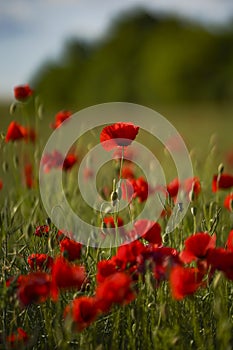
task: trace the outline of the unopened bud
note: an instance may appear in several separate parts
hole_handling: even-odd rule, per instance
[[[218,170],[218,174],[221,175],[223,173],[224,169],[224,165],[221,163],[220,165],[219,163]]]
[[[13,102],[10,106],[10,110],[9,111],[12,116],[15,112],[17,107],[17,103],[15,102]]]
[[[46,223],[49,227],[51,224],[51,219],[48,217],[46,220]]]
[[[118,199],[118,195],[116,191],[114,191],[113,193],[112,191],[111,197],[112,205],[115,206]]]
[[[195,199],[195,191],[194,193],[193,188],[189,193],[189,199],[192,203]]]
[[[43,119],[44,111],[44,107],[41,103],[41,105],[39,105],[38,110],[38,116],[41,121]]]
[[[191,213],[195,218],[197,214],[197,208],[195,207],[191,207]]]
[[[4,161],[2,164],[2,168],[4,173],[6,173],[7,172],[9,168],[8,163]]]

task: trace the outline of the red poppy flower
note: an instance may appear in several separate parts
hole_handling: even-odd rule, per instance
[[[106,278],[113,274],[117,272],[116,264],[113,258],[109,260],[103,260],[98,262],[97,266],[97,270],[96,279],[98,283],[102,283]]]
[[[89,167],[85,167],[83,170],[83,175],[84,179],[86,182],[90,180],[88,179],[92,179],[94,175],[94,171]]]
[[[131,179],[135,178],[134,172],[135,170],[134,171],[134,167],[131,163],[130,165],[128,164],[129,165],[124,165],[122,168],[122,170],[121,177],[127,179]]]
[[[225,173],[224,173],[220,175],[221,176],[215,175],[213,176],[212,185],[212,190],[213,192],[217,192],[220,189],[227,189],[232,187],[233,185],[233,176],[229,174]]]
[[[132,289],[132,280],[129,275],[121,272],[118,272],[105,279],[105,281],[97,286],[96,293],[96,297],[98,301],[98,306],[101,311],[106,312],[111,308],[112,304],[116,303],[121,305],[126,304],[130,302],[135,299],[135,294]]]
[[[16,86],[14,89],[14,96],[18,101],[25,102],[33,93],[33,91],[27,83],[26,85],[24,85]]]
[[[156,244],[160,246],[161,244],[162,246],[161,227],[158,223],[154,221],[144,220],[139,220],[135,222],[134,227],[136,231],[138,236],[143,238],[149,242],[150,243]]]
[[[208,251],[210,248],[214,248],[216,243],[216,235],[211,236],[207,233],[196,233],[185,240],[184,245],[185,243],[185,249],[181,252],[180,256],[181,260],[185,263],[189,263],[192,261],[199,259],[205,259],[207,256]]]
[[[70,317],[73,322],[75,325],[78,331],[81,331],[90,325],[96,318],[99,312],[97,306],[96,299],[92,297],[83,296],[73,300],[65,309],[64,312],[64,316],[65,318]]]
[[[231,149],[226,155],[226,161],[227,165],[233,168],[233,152]]]
[[[179,190],[180,184],[179,180],[177,179],[179,178],[176,178],[170,182],[167,186],[167,190],[171,198],[173,198],[177,196]]]
[[[183,299],[185,296],[194,294],[203,283],[202,281],[203,277],[203,273],[202,273],[197,269],[192,267],[190,268],[185,268],[181,266],[177,266],[173,267],[170,274],[170,282],[171,292],[174,299],[179,300]]]
[[[81,289],[84,283],[86,278],[86,274],[84,266],[75,265],[68,262],[65,258],[61,257],[58,257],[54,262],[52,269],[52,286],[51,290],[52,298],[57,301],[59,289],[70,289],[74,288],[77,290]]]
[[[138,198],[138,200],[140,203],[145,201],[147,199],[149,191],[149,186],[147,182],[143,177],[139,177],[138,179],[133,179],[129,180],[132,186],[133,186],[134,192],[133,196],[134,198]]]
[[[47,153],[42,157],[41,162],[41,163],[43,167],[43,171],[46,173],[48,173],[51,169],[56,168],[61,168],[63,164],[64,160],[64,158],[62,154],[56,150],[55,150],[51,153]]]
[[[0,182],[0,191],[3,187],[3,183],[1,179]]]
[[[63,170],[66,171],[67,171],[71,170],[73,166],[77,163],[77,157],[73,154],[68,154],[64,160],[63,166]]]
[[[24,176],[26,187],[29,189],[33,188],[35,185],[34,177],[33,172],[32,164],[29,163],[24,166]]]
[[[27,143],[29,141],[33,143],[34,143],[36,139],[36,134],[35,130],[31,127],[21,127],[24,137],[24,139]]]
[[[109,230],[115,228],[115,224],[114,219],[112,216],[105,216],[103,220],[104,226],[102,227],[102,231],[103,237],[106,237],[106,234],[114,234],[117,232],[115,232],[116,230]],[[124,236],[125,232],[124,227],[122,227],[124,224],[123,219],[120,217],[117,218],[117,231],[120,235]]]
[[[81,254],[82,244],[68,238],[65,238],[61,240],[60,245],[60,250],[63,254],[63,255],[67,260],[72,261],[77,260],[75,259],[80,259]]]
[[[72,114],[72,112],[70,111],[62,111],[58,112],[55,116],[55,122],[52,124],[51,125],[52,128],[55,129],[61,126],[61,124],[69,118]]]
[[[45,235],[47,236],[49,232],[50,228],[48,225],[40,225],[42,226],[37,226],[35,231],[34,234],[39,237],[45,236]]]
[[[222,248],[216,248],[214,249],[210,249],[208,253],[207,261],[210,266],[215,270],[216,269],[223,272],[226,277],[231,280],[233,280],[233,251],[229,250],[226,250]]]
[[[36,254],[32,254],[29,256],[28,257],[27,261],[29,265],[32,270],[38,270],[51,269],[51,268],[53,264],[53,258],[49,256],[46,254],[34,253]]]
[[[226,249],[229,251],[233,252],[233,230],[231,230],[228,236],[226,244]]]
[[[116,123],[109,126],[104,127],[100,135],[100,141],[102,145],[105,150],[109,151],[113,149],[118,146],[125,147],[130,145],[135,138],[138,133],[139,129],[139,127],[134,125],[135,124],[131,123],[119,122],[120,123]]]
[[[32,303],[40,303],[45,301],[50,295],[51,277],[47,273],[41,272],[33,272],[27,275],[23,275],[19,276],[18,281],[18,286],[17,295],[19,299],[19,300],[23,306],[26,306]]]
[[[200,181],[198,177],[192,177],[194,178],[189,178],[184,181],[184,188],[186,193],[189,194],[191,192],[193,192],[196,197],[197,197],[201,190],[201,186]]]
[[[107,216],[105,217],[104,218],[104,223],[105,223],[107,227],[111,228],[115,228],[114,218],[111,216]],[[118,227],[121,226],[123,226],[124,222],[123,224],[123,219],[120,217],[117,218],[117,223]]]
[[[16,349],[20,347],[24,344],[24,345],[28,342],[29,338],[28,334],[21,328],[17,328],[17,330],[16,332],[11,334],[6,338],[6,342],[8,346],[8,348],[14,348]]]
[[[231,212],[233,211],[233,193],[230,194],[225,197],[224,203],[224,207],[227,209]]]
[[[146,249],[142,242],[136,240],[128,244],[123,245],[119,247],[115,256],[114,259],[115,262],[117,267],[121,268],[123,271],[127,267],[133,266],[133,265],[137,264],[137,262],[140,256],[145,250]]]
[[[148,247],[148,251],[146,252],[145,261],[146,263],[148,259],[151,259],[153,263],[154,267],[153,270],[154,276],[157,282],[163,281],[168,279],[168,275],[172,267],[179,265],[182,266],[183,264],[180,259],[179,256],[179,252],[173,248],[169,247],[160,247],[152,245]]]
[[[24,138],[24,131],[22,126],[16,122],[14,121],[12,121],[9,126],[7,131],[5,140],[6,142],[19,140]]]

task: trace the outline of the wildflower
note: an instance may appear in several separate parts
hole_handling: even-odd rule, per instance
[[[70,289],[74,288],[77,290],[81,289],[84,283],[86,278],[86,274],[84,266],[75,265],[70,263],[63,257],[57,257],[54,262],[52,269],[52,286],[51,290],[52,298],[57,301],[59,289]]]
[[[128,165],[124,165],[122,168],[122,170],[121,177],[127,179],[131,179],[135,178],[134,171],[134,166],[130,164],[126,164]]]
[[[227,239],[226,246],[227,251],[229,251],[233,252],[233,230],[231,230],[229,234]]]
[[[64,171],[68,171],[72,169],[72,168],[77,162],[77,157],[73,154],[68,154],[64,160],[63,165],[63,167],[62,167]]]
[[[5,140],[6,142],[19,140],[24,138],[24,130],[22,126],[16,122],[14,121],[12,121],[9,126],[7,131]]]
[[[61,240],[60,245],[60,250],[63,254],[64,257],[68,259],[66,260],[72,261],[78,259],[80,259],[81,254],[82,244],[68,238],[65,238]]]
[[[98,262],[97,266],[97,270],[96,279],[98,283],[102,283],[106,278],[113,274],[117,272],[116,264],[113,258],[109,260],[103,260]]]
[[[201,186],[200,181],[198,177],[192,177],[194,178],[189,178],[184,181],[184,189],[187,194],[192,193],[193,193],[195,197],[197,197],[201,190]]]
[[[233,176],[229,174],[225,173],[223,173],[219,175],[215,175],[213,176],[212,185],[212,190],[213,192],[217,192],[220,189],[227,189],[232,187],[233,185]]]
[[[194,294],[198,289],[199,287],[203,285],[202,278],[203,280],[203,273],[198,270],[198,269],[193,267],[187,268],[177,265],[179,266],[176,266],[171,269],[170,278],[170,282],[171,292],[174,299],[178,300],[182,300],[185,296]]]
[[[36,139],[36,133],[34,129],[35,128],[29,127],[21,127],[24,137],[23,137],[26,142],[30,141],[30,142],[34,143]]]
[[[181,252],[180,256],[181,260],[185,263],[189,263],[192,261],[200,259],[206,259],[207,257],[208,251],[210,248],[214,248],[216,243],[216,235],[211,236],[207,233],[200,232],[193,235],[187,238],[184,243],[185,245],[185,249]]]
[[[118,248],[115,258],[116,266],[121,268],[123,271],[127,267],[133,266],[133,265],[137,264],[139,257],[144,251],[145,247],[142,242],[136,240],[128,244],[122,245]]]
[[[98,285],[96,291],[96,298],[98,302],[98,306],[101,311],[105,312],[109,311],[109,310],[114,303],[122,305],[127,304],[136,298],[132,288],[132,280],[128,274],[120,272],[117,272],[104,280],[104,282]]]
[[[49,173],[51,169],[55,168],[59,168],[62,166],[64,159],[63,155],[59,152],[56,150],[55,150],[51,153],[47,153],[42,157],[41,162],[43,169],[45,173]]]
[[[226,250],[222,248],[214,248],[216,249],[211,249],[208,253],[207,261],[210,266],[211,264],[212,269],[222,271],[227,278],[231,280],[233,280],[233,251],[231,251],[231,248],[227,250]]]
[[[78,331],[81,331],[90,325],[96,318],[99,312],[97,306],[96,299],[93,297],[82,296],[73,300],[65,309],[64,312],[64,317],[66,318],[69,316]]]
[[[133,123],[128,123],[121,122],[104,127],[100,135],[100,141],[102,145],[105,150],[109,151],[113,149],[118,146],[125,147],[125,146],[129,146],[135,138],[138,133],[139,129],[139,127],[134,125]]]
[[[139,220],[135,222],[134,227],[136,231],[138,236],[143,238],[149,242],[150,243],[156,244],[160,246],[161,244],[162,246],[161,227],[161,226],[156,222],[148,220]]]
[[[138,200],[140,203],[145,201],[147,199],[149,190],[149,186],[147,182],[143,177],[139,177],[138,179],[133,179],[129,180],[132,186],[133,186],[134,192],[133,196],[134,198],[138,198]]]
[[[36,254],[32,254],[29,256],[28,257],[27,261],[29,265],[32,270],[40,270],[51,269],[53,264],[53,258],[49,256],[46,254],[34,253]]]
[[[167,191],[169,194],[171,198],[173,198],[177,196],[179,190],[180,184],[179,180],[177,179],[179,178],[176,178],[170,182],[167,186]]]
[[[33,177],[33,171],[32,164],[29,163],[24,166],[24,175],[26,187],[29,189],[33,188],[35,184]]]
[[[27,275],[19,275],[17,283],[18,283],[17,294],[18,298],[20,302],[23,306],[26,306],[32,303],[40,303],[45,301],[50,295],[50,290],[51,280],[50,275],[44,272],[33,272]]]
[[[3,183],[1,179],[0,180],[0,191],[3,187]]]
[[[24,85],[16,86],[14,89],[14,95],[15,99],[19,101],[24,102],[33,94],[33,91],[27,83],[26,85]]]
[[[83,176],[86,182],[90,180],[88,179],[92,179],[94,176],[94,171],[89,167],[85,167],[83,170]]]
[[[225,197],[224,203],[224,207],[230,211],[231,213],[233,210],[233,193],[229,194]]]
[[[61,126],[61,124],[69,118],[72,114],[72,112],[71,111],[67,111],[66,110],[58,112],[55,116],[55,122],[51,124],[51,126],[54,130],[55,129]]]
[[[179,253],[177,250],[170,247],[159,247],[156,245],[150,245],[148,248],[144,257],[144,262],[148,261],[149,258],[152,261],[153,265],[153,271],[154,277],[156,280],[157,284],[161,281],[167,280],[171,269],[172,268],[178,265],[181,267],[182,263],[179,257]]]
[[[50,229],[51,228],[47,225],[40,225],[42,226],[37,226],[35,231],[34,234],[39,237],[41,237],[45,235],[47,236]]]
[[[22,345],[26,345],[29,339],[28,334],[23,329],[19,327],[15,333],[13,333],[6,337],[6,342],[9,348],[14,348],[16,349]]]

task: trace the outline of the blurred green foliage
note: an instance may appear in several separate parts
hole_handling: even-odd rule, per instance
[[[106,37],[96,42],[89,43],[74,39],[67,42],[60,58],[53,62],[46,62],[37,72],[32,80],[32,84],[40,94],[46,105],[56,109],[65,108],[76,110],[95,104],[112,101],[124,101],[142,104],[152,107],[161,104],[204,103],[208,102],[227,103],[233,99],[233,28],[206,28],[196,23],[170,17],[156,17],[142,11],[138,11],[133,14],[118,19],[109,31]]]

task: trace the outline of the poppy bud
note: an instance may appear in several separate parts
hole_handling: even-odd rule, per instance
[[[223,172],[224,170],[224,165],[221,163],[218,167],[218,173],[220,176]]]
[[[115,190],[113,193],[112,191],[111,197],[112,205],[115,206],[118,199],[118,194]]]
[[[197,214],[197,208],[195,207],[191,207],[191,214],[195,217]]]
[[[17,107],[17,103],[15,102],[13,102],[10,106],[10,110],[9,111],[12,116],[15,112]]]

